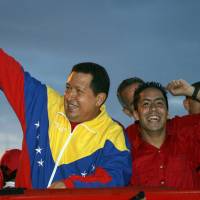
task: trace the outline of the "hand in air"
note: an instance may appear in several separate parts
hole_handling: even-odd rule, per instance
[[[166,88],[172,95],[177,96],[191,96],[194,90],[193,85],[192,87],[189,83],[182,79],[178,80],[174,80],[169,83],[166,87]]]

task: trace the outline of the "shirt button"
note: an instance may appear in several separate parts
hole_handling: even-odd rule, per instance
[[[165,181],[161,181],[160,184],[163,185],[165,184]]]
[[[158,150],[158,154],[159,153],[162,151]]]
[[[160,165],[160,169],[163,169],[163,165]]]

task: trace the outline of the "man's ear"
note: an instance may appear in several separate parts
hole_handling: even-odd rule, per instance
[[[107,96],[105,93],[98,93],[96,99],[97,97],[96,106],[100,107],[105,101]]]
[[[189,100],[188,99],[184,99],[183,104],[184,108],[189,112]]]
[[[130,110],[124,107],[122,108],[124,109],[122,109],[124,113],[130,117],[132,117],[132,114]]]

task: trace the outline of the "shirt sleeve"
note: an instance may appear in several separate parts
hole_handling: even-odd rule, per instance
[[[175,133],[176,133],[177,137],[178,140],[182,141],[183,146],[188,156],[188,160],[190,160],[193,168],[199,168],[200,164],[200,153],[199,149],[200,145],[200,114],[195,114],[193,115],[188,115],[181,117],[176,117],[169,123],[171,126],[170,132],[171,131]]]
[[[177,116],[176,116],[173,118],[168,120],[167,125],[171,128],[177,128],[177,129],[181,127],[189,127],[197,125],[200,123],[200,114],[193,114],[193,115]]]
[[[185,131],[183,127],[183,131],[187,132],[189,135],[186,140],[185,142],[190,144],[190,145],[191,153],[190,151],[191,158],[193,158],[192,162],[194,165],[194,167],[198,173],[199,175],[200,169],[200,149],[199,151],[200,143],[200,120],[199,118],[199,122],[194,124],[195,125],[191,125],[191,127],[186,128],[186,130]],[[200,115],[194,115],[194,122],[196,118],[196,117],[200,116]]]
[[[25,132],[29,122],[28,117],[30,118],[33,114],[33,110],[37,111],[36,107],[37,107],[42,103],[40,102],[39,104],[41,93],[45,93],[46,96],[46,86],[41,84],[40,81],[36,80],[35,78],[31,77],[29,73],[25,72],[24,72],[23,68],[20,63],[6,53],[1,49],[0,50],[0,89],[2,90],[11,106],[16,114],[21,124],[24,134]]]
[[[25,126],[24,105],[24,73],[23,69],[19,63],[12,57],[7,54],[1,49],[0,50],[0,88],[4,93],[7,99],[14,110],[19,120],[22,125],[22,129],[25,130]]]

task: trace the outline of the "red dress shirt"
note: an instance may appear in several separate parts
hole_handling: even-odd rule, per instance
[[[139,124],[137,123],[133,124],[126,129],[131,145],[132,150],[133,166],[133,173],[131,181],[131,184],[137,186],[159,186],[174,187],[178,189],[200,189],[200,175],[198,175],[197,169],[200,164],[200,115],[189,115],[182,117],[176,117],[172,119],[167,121],[166,136],[165,141],[159,149],[155,147],[142,140],[141,136],[139,132]]]

